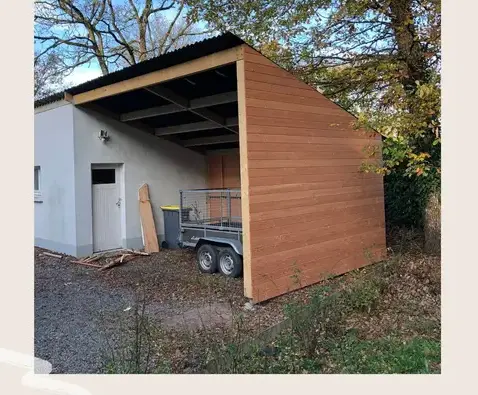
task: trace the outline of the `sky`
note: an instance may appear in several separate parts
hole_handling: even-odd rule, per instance
[[[101,71],[99,67],[96,63],[97,62],[93,62],[89,65],[84,65],[76,68],[70,75],[65,78],[65,85],[70,86],[75,86],[87,81],[92,80],[101,76]]]
[[[90,63],[81,66],[74,69],[72,73],[65,78],[64,83],[65,86],[74,86],[101,76],[101,71],[99,66],[96,61],[91,61]],[[163,12],[170,20],[175,16],[176,12],[174,9]],[[36,42],[35,47],[37,49],[41,49],[41,45]],[[121,3],[124,0],[118,0],[117,2]]]
[[[70,86],[74,86],[101,76],[101,71],[99,67],[95,61],[90,65],[84,65],[76,68],[70,75],[65,78],[65,85]]]

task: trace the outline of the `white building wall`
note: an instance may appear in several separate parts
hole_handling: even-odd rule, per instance
[[[34,122],[34,164],[41,167],[40,174],[40,183],[41,197],[35,198],[34,211],[35,245],[56,251],[76,255],[76,227],[75,202],[74,157],[73,118],[73,105],[60,102],[49,106],[48,111],[36,112]]]
[[[144,182],[149,185],[151,203],[160,243],[164,238],[163,214],[159,206],[179,203],[179,189],[207,188],[207,169],[205,157],[192,151],[156,137],[95,112],[74,107],[74,154],[76,198],[76,234],[77,256],[92,254],[93,248],[92,222],[91,169],[92,164],[122,164],[124,184],[123,248],[142,248],[142,241],[138,197],[138,189]],[[111,139],[105,144],[98,139],[99,130],[106,130]]]

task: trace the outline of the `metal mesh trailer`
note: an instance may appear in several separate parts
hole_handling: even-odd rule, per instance
[[[198,268],[202,271],[208,273],[212,273],[218,270],[227,276],[236,277],[242,273],[242,226],[241,203],[241,189],[195,189],[180,191],[180,245],[190,247],[195,247],[197,251]]]
[[[195,247],[199,236],[208,237],[224,237],[230,239],[241,240],[242,234],[241,195],[240,189],[199,189],[180,191],[180,218],[181,240],[182,244]]]

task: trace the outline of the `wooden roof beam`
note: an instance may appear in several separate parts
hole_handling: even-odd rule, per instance
[[[243,54],[242,45],[236,47],[221,51],[186,62],[162,69],[126,80],[78,94],[73,96],[73,102],[76,105],[108,97],[158,84],[167,81],[198,73],[203,71],[217,68],[224,65],[234,63],[238,60],[243,58]]]

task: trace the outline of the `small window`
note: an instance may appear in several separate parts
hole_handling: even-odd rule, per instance
[[[41,171],[40,166],[34,166],[34,201],[37,202],[42,202],[41,193]]]
[[[115,170],[114,168],[112,169],[92,169],[92,183],[93,185],[98,184],[114,184],[115,182]]]
[[[35,166],[34,169],[34,191],[37,195],[40,191],[40,166]]]

